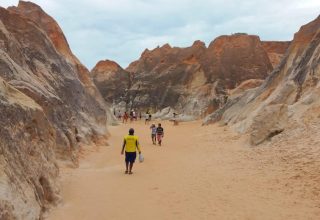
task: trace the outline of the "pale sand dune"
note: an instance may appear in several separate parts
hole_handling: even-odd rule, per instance
[[[170,220],[175,219],[273,219],[319,219],[320,213],[318,197],[310,198],[293,192],[301,186],[296,184],[286,185],[287,181],[292,181],[287,177],[294,174],[290,170],[278,169],[279,164],[266,162],[266,155],[270,158],[278,155],[271,155],[272,151],[264,155],[261,150],[257,151],[248,145],[245,138],[233,133],[226,127],[211,126],[201,127],[199,122],[189,122],[175,127],[168,123],[164,123],[165,135],[163,147],[155,146],[151,144],[148,126],[139,123],[110,127],[111,136],[108,147],[102,146],[94,152],[86,151],[78,169],[61,169],[63,203],[49,214],[48,220],[63,220],[146,219]],[[124,175],[124,163],[120,151],[123,136],[132,125],[136,130],[136,134],[140,136],[145,162],[135,164],[134,175]]]

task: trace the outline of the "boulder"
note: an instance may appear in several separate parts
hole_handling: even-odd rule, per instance
[[[288,123],[288,106],[286,105],[280,104],[276,104],[274,105],[269,105],[261,109],[253,119],[252,126],[251,124],[250,140],[251,144],[256,145],[257,145],[270,138],[284,131],[285,128]]]

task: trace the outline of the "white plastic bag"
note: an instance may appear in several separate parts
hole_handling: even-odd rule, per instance
[[[139,162],[141,163],[144,161],[144,157],[141,152],[139,155]]]

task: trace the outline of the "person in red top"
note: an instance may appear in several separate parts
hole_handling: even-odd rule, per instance
[[[128,115],[126,111],[123,116],[123,123],[127,123],[128,119]]]
[[[159,122],[156,132],[157,136],[158,143],[160,147],[161,146],[162,140],[162,139],[164,136],[164,130]]]

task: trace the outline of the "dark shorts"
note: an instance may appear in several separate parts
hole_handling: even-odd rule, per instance
[[[136,158],[136,152],[125,152],[125,161],[127,162],[134,163]]]
[[[156,134],[151,134],[152,139],[156,138]]]

